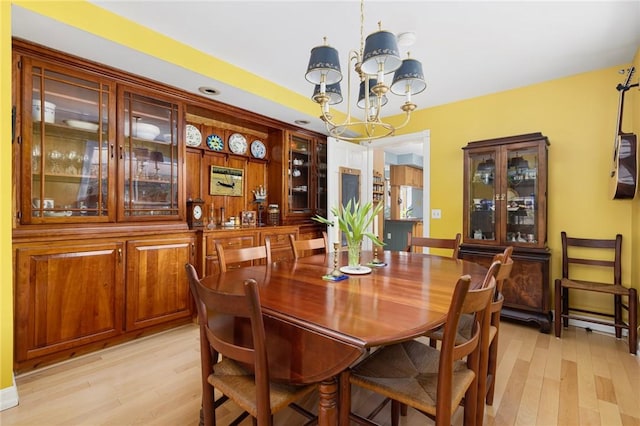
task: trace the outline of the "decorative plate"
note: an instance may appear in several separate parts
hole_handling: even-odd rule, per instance
[[[202,136],[199,130],[193,125],[187,124],[186,129],[186,145],[190,147],[197,147],[201,145],[202,140]]]
[[[210,134],[206,139],[206,143],[208,147],[212,150],[217,151],[222,151],[224,148],[224,142],[221,137],[215,134]]]
[[[372,272],[372,269],[369,267],[360,265],[355,267],[349,266],[343,266],[339,268],[340,271],[347,274],[356,275],[362,275],[367,274]]]
[[[263,159],[266,155],[266,148],[263,142],[259,140],[256,140],[251,143],[251,154],[256,158]]]
[[[246,138],[242,135],[238,133],[233,133],[229,138],[229,147],[232,152],[236,154],[245,154],[247,150],[247,143]]]

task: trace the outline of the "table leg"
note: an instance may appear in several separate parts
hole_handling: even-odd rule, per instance
[[[319,398],[318,421],[318,426],[337,426],[338,422],[337,395],[338,397],[338,386],[336,377],[331,377],[321,382],[319,386]]]

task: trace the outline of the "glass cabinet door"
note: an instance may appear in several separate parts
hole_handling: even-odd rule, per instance
[[[474,142],[465,147],[464,161],[465,167],[464,211],[465,243],[500,246],[509,245],[525,247],[531,249],[543,249],[546,245],[546,164],[548,140],[539,134],[531,134],[500,139]]]
[[[507,242],[513,242],[533,244],[537,244],[538,234],[538,203],[536,199],[539,190],[538,175],[539,156],[537,146],[522,146],[518,147],[506,147],[506,188],[504,208],[506,209],[506,233],[505,237]]]
[[[312,200],[310,196],[312,180],[311,165],[311,156],[313,152],[312,139],[293,134],[290,137],[290,142],[288,162],[288,214],[312,214]]]
[[[178,144],[178,104],[126,91],[124,91],[122,103],[123,140],[119,154],[123,170],[120,174],[123,178],[120,196],[123,197],[119,217],[128,220],[140,220],[157,219],[157,216],[168,216],[177,217],[179,213]]]
[[[327,217],[327,143],[317,141],[316,146],[316,159],[317,169],[316,174],[317,184],[315,192],[316,198],[316,210],[315,214],[319,215],[323,217]]]
[[[497,159],[495,150],[490,151],[469,153],[467,176],[469,177],[467,185],[468,196],[467,199],[469,204],[467,207],[469,214],[468,229],[466,230],[467,238],[478,240],[489,240],[494,241],[498,238],[496,226],[497,219],[496,214],[496,202],[497,186],[499,182],[497,178]]]
[[[109,113],[114,110],[114,83],[106,82],[35,61],[25,60],[25,85],[23,118],[24,130],[24,148],[31,161],[22,161],[23,176],[30,176],[30,183],[23,188],[22,212],[22,223],[107,221],[112,213],[108,195],[112,184],[114,163],[114,126]]]

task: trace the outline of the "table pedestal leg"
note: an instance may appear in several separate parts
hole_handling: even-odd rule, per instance
[[[337,380],[334,376],[321,382],[319,386],[319,398],[318,421],[319,426],[337,426],[338,422],[338,414],[337,403],[338,389]]]

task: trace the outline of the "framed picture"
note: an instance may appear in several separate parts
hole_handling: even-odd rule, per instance
[[[241,216],[241,226],[255,226],[256,224],[256,211],[242,211]]]
[[[210,171],[210,195],[243,196],[243,169],[230,168],[212,165]]]

